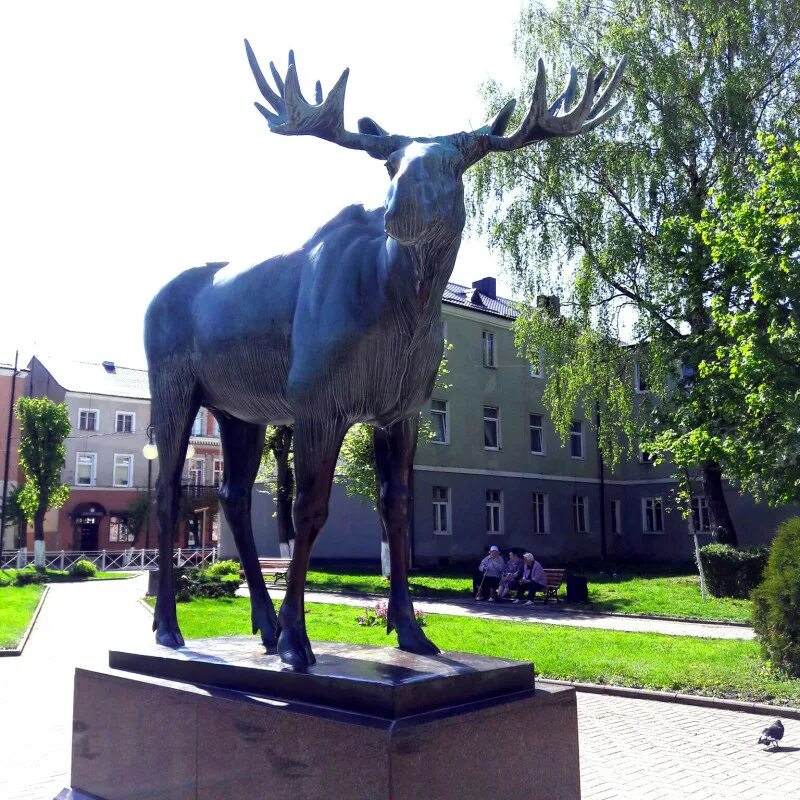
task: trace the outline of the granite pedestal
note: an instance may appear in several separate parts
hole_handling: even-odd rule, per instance
[[[532,664],[452,652],[429,658],[391,649],[315,642],[316,666],[295,671],[265,653],[252,637],[197,640],[176,651],[154,645],[138,652],[112,651],[107,671],[76,669],[71,788],[60,795],[64,798],[94,797],[103,800],[221,800],[467,800],[510,795],[540,800],[574,800],[580,797],[576,696],[571,688],[535,688]]]

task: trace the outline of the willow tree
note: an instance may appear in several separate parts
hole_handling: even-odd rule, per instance
[[[563,318],[537,313],[532,301],[522,311],[515,334],[522,353],[545,351],[551,385],[545,398],[558,430],[566,437],[577,406],[585,404],[589,420],[599,406],[600,442],[612,464],[635,445],[655,450],[662,438],[649,442],[654,430],[673,432],[692,444],[675,453],[656,450],[656,455],[673,460],[678,478],[689,468],[700,468],[713,529],[721,542],[736,543],[736,535],[723,492],[723,474],[733,477],[721,452],[706,437],[689,435],[719,412],[695,386],[705,379],[698,366],[715,362],[715,321],[710,309],[714,298],[725,292],[725,266],[715,261],[695,224],[714,211],[711,192],[723,178],[734,178],[745,191],[752,181],[746,161],[757,149],[757,133],[773,129],[779,120],[797,120],[799,99],[800,19],[794,0],[600,0],[560,0],[550,9],[531,2],[521,15],[516,42],[526,84],[531,84],[539,55],[550,61],[552,74],[561,74],[573,63],[580,71],[615,62],[623,52],[629,60],[622,91],[629,101],[621,113],[591,134],[484,160],[471,171],[472,208],[511,268],[523,293],[561,295]],[[637,416],[630,351],[619,347],[621,340],[632,344],[655,402]],[[486,100],[495,111],[512,93],[490,83]]]

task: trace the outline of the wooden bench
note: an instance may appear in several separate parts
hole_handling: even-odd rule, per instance
[[[563,584],[565,572],[565,569],[543,569],[547,579],[547,590],[543,598],[545,605],[552,597],[557,603],[559,600],[558,591]]]
[[[261,572],[264,577],[272,576],[274,584],[281,580],[287,583],[290,569],[291,559],[287,558],[259,558],[259,564]]]

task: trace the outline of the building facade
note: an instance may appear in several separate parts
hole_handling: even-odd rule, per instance
[[[19,423],[13,411],[14,401],[24,392],[27,370],[20,368],[15,369],[14,365],[0,363],[0,504],[4,495],[7,499],[19,485]],[[18,526],[6,520],[5,530],[0,531],[0,538],[2,542],[2,549],[7,550],[14,549],[19,543],[20,531]]]

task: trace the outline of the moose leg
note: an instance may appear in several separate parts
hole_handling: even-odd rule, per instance
[[[337,458],[346,427],[343,422],[333,419],[315,421],[296,419],[294,432],[295,450],[296,493],[294,507],[295,542],[287,590],[279,615],[280,634],[278,641],[278,651],[283,662],[301,668],[316,662],[306,631],[304,608],[304,592],[307,570],[312,547],[327,518],[330,493]]]
[[[417,436],[417,418],[401,420],[384,430],[376,428],[374,434],[375,465],[380,487],[378,502],[379,514],[389,542],[390,556],[390,596],[388,608],[387,633],[396,630],[400,648],[415,653],[429,655],[439,653],[439,648],[425,636],[415,616],[408,586],[407,537],[409,522],[410,487]]]
[[[181,475],[192,423],[199,408],[193,378],[185,371],[168,364],[169,370],[155,371],[151,378],[151,420],[154,427],[159,459],[159,475],[156,486],[157,521],[159,548],[159,579],[153,626],[158,644],[174,648],[185,645],[177,621],[173,563],[173,552],[177,525]]]
[[[268,652],[276,653],[277,637],[277,616],[261,573],[252,531],[251,508],[251,492],[259,466],[265,442],[265,427],[220,415],[218,419],[224,459],[223,480],[219,490],[220,501],[231,530],[242,563],[250,594],[252,632],[259,633]]]

